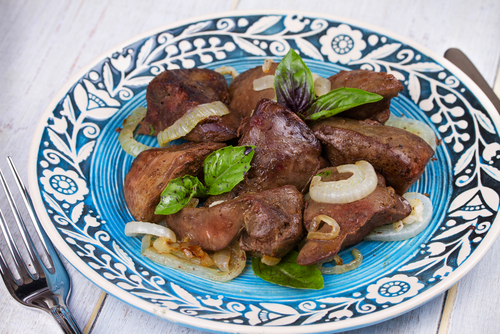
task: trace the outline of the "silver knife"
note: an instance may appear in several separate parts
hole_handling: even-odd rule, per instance
[[[493,104],[500,114],[500,100],[481,74],[465,54],[461,50],[454,48],[449,48],[443,56],[459,68],[477,84],[482,91],[483,91]]]

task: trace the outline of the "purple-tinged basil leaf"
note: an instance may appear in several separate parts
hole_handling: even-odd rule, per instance
[[[281,104],[285,106],[293,112],[300,113],[307,110],[313,102],[315,98],[314,83],[311,72],[297,53],[292,48],[281,61],[277,67],[275,74],[275,89],[277,101]]]

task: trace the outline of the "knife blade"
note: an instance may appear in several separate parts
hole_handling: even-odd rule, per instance
[[[500,114],[500,100],[481,74],[466,55],[460,50],[455,48],[449,48],[443,56],[459,68],[468,76],[474,81],[490,100]]]

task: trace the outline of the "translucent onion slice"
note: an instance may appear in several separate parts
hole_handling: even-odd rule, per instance
[[[143,236],[141,243],[141,250],[140,248],[141,255],[149,246],[150,248],[151,242],[151,238],[152,236],[148,234],[147,234]]]
[[[340,227],[336,220],[326,215],[317,215],[313,220],[311,227],[311,231],[307,234],[307,239],[328,240],[333,240],[339,235],[340,231]],[[324,222],[331,226],[332,226],[332,232],[328,233],[317,232],[321,222]]]
[[[263,255],[261,262],[269,266],[274,266],[278,264],[281,260],[281,258],[273,257],[271,256]]]
[[[244,269],[246,262],[246,255],[244,251],[240,250],[238,242],[235,242],[231,248],[231,257],[229,265],[229,271],[225,272],[218,269],[206,267],[193,263],[192,263],[190,259],[181,258],[172,254],[160,254],[152,247],[147,248],[142,254],[157,263],[172,268],[177,269],[196,276],[215,281],[224,282],[228,281],[238,276]]]
[[[399,231],[395,231],[392,224],[386,225],[376,228],[365,237],[364,240],[377,241],[399,241],[411,238],[417,235],[427,227],[432,217],[433,208],[432,203],[428,197],[419,193],[412,192],[402,195],[408,200],[415,199],[415,198],[419,199],[422,204],[423,202],[423,211],[421,217],[416,221],[411,224],[404,224],[404,227]]]
[[[223,75],[227,75],[225,74],[231,75],[233,79],[237,76],[239,75],[239,74],[234,67],[228,66],[221,66],[223,67],[216,68],[215,71]]]
[[[253,81],[253,87],[254,91],[260,91],[272,88],[274,88],[274,75],[266,75]]]
[[[191,198],[191,200],[183,207],[188,208],[195,208],[197,207],[199,203],[199,199],[197,198]]]
[[[428,125],[423,122],[405,117],[398,117],[391,114],[388,120],[385,124],[386,125],[403,129],[419,136],[429,144],[435,152],[437,146],[436,141],[436,137],[434,132]]]
[[[269,73],[271,69],[272,64],[274,64],[275,63],[273,59],[266,59],[264,62],[263,66],[262,64],[262,69],[264,73]]]
[[[194,107],[188,111],[172,125],[159,133],[157,137],[159,143],[161,147],[167,146],[170,141],[180,138],[186,135],[201,121],[211,116],[222,116],[228,114],[229,110],[225,104],[219,101],[209,103],[200,105]]]
[[[222,271],[225,272],[229,272],[229,268],[231,256],[231,250],[227,247],[223,249],[214,253],[213,258],[213,260],[218,268]]]
[[[327,267],[321,266],[320,271],[324,274],[340,274],[351,271],[357,268],[362,264],[363,258],[362,254],[357,249],[353,249],[351,253],[354,257],[354,259],[350,262],[346,264],[338,265],[331,267]]]
[[[135,222],[130,222],[125,225],[125,235],[127,236],[134,237],[140,235],[144,235],[148,234],[160,237],[164,237],[173,242],[176,242],[176,236],[174,232],[168,228],[164,226],[156,224],[145,222],[137,222],[133,221]]]
[[[331,83],[328,79],[318,76],[316,77],[318,78],[313,78],[314,80],[314,89],[317,96],[320,96],[326,94],[331,91]]]
[[[147,109],[143,107],[139,107],[133,111],[131,115],[126,118],[123,123],[123,127],[118,137],[119,142],[122,148],[126,153],[131,155],[135,157],[141,152],[145,150],[150,149],[151,147],[138,142],[134,138],[134,130],[145,117],[147,112]]]
[[[365,161],[359,161],[354,164],[356,165],[349,164],[336,167],[339,173],[351,172],[353,175],[349,178],[345,180],[326,182],[322,182],[320,176],[314,176],[312,179],[309,192],[312,199],[317,202],[340,204],[349,203],[359,200],[369,195],[375,190],[378,181],[376,173],[371,164]]]

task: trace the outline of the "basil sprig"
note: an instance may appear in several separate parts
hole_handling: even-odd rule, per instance
[[[306,116],[306,121],[314,121],[333,116],[341,112],[364,104],[377,102],[383,99],[383,97],[377,94],[368,92],[360,89],[354,88],[341,87],[333,90],[328,93],[317,98],[308,110]]]
[[[275,73],[275,83],[274,83],[277,101],[292,111],[298,113],[300,113],[308,109],[313,102],[315,98],[314,83],[311,72],[298,54],[292,49],[290,49],[286,56],[281,61],[277,67]]]
[[[303,266],[297,264],[298,251],[291,251],[284,257],[281,260],[277,265],[269,266],[261,262],[261,258],[253,257],[252,260],[252,269],[256,275],[264,280],[278,285],[302,289],[322,289],[324,286],[324,282],[323,277],[319,269],[315,265]]]
[[[275,87],[276,97],[278,102],[297,114],[307,122],[315,121],[321,119],[333,116],[343,111],[365,104],[380,101],[383,97],[379,95],[355,88],[348,88],[344,87],[333,90],[326,94],[321,96],[316,99],[314,88],[314,83],[311,72],[298,54],[291,48],[284,58],[283,58],[277,67],[275,74]]]
[[[155,214],[167,215],[175,213],[179,211],[194,197],[205,197],[209,195],[218,195],[229,191],[240,182],[244,179],[244,176],[250,168],[250,163],[253,157],[255,146],[241,146],[237,147],[227,146],[210,154],[203,162],[205,186],[197,177],[188,175],[171,180],[162,192],[160,196],[160,201],[155,210]]]

